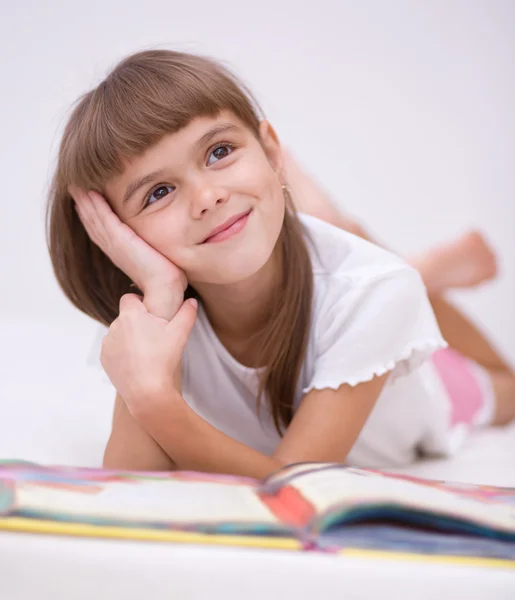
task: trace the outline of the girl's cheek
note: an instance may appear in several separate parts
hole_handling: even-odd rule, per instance
[[[178,244],[181,232],[181,223],[180,219],[174,218],[168,206],[160,210],[156,210],[153,214],[149,215],[139,223],[138,231],[139,235],[148,241],[153,245],[167,243]]]
[[[135,228],[136,233],[147,243],[170,260],[178,254],[178,250],[181,246],[182,242],[180,233],[172,229],[167,227],[165,223],[155,220],[154,223],[146,223],[142,226]]]
[[[242,191],[248,188],[258,188],[262,186],[264,181],[267,181],[270,177],[272,173],[268,162],[260,160],[254,162],[249,160],[245,162],[245,164],[240,167],[237,172],[237,185],[241,186]]]

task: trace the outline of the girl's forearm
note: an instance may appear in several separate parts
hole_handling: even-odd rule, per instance
[[[111,434],[104,453],[103,462],[103,467],[109,469],[148,470],[175,470],[176,466],[165,452],[131,415],[123,399],[117,394],[115,404],[114,416]]]
[[[262,479],[284,465],[278,458],[267,456],[233,439],[211,425],[192,410],[176,390],[152,401],[160,408],[138,417],[140,424],[158,443],[173,460],[179,469],[239,475]]]

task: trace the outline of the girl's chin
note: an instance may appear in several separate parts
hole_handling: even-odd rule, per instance
[[[253,256],[251,260],[245,260],[245,257],[240,257],[235,260],[226,261],[222,264],[214,266],[210,269],[187,276],[192,286],[196,284],[228,285],[238,283],[246,280],[255,275],[266,263],[269,257],[262,257],[262,260],[257,260],[258,257]]]
[[[247,235],[242,231],[239,236],[235,236],[234,241],[229,240],[225,243],[205,245],[211,252],[199,254],[197,268],[190,271],[188,279],[194,286],[193,281],[207,284],[228,285],[241,282],[255,275],[266,265],[271,258],[275,245],[268,240],[257,243],[253,236]]]

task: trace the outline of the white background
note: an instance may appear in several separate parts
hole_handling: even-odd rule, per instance
[[[165,47],[209,54],[225,61],[251,86],[282,139],[346,210],[357,215],[384,241],[404,254],[415,253],[473,227],[484,230],[501,257],[501,275],[497,281],[473,292],[460,293],[455,298],[515,363],[515,89],[515,2],[505,0],[359,1],[275,2],[142,0],[43,1],[0,1],[0,164],[1,184],[0,249],[0,399],[2,414],[0,436],[11,433],[11,447],[0,446],[0,454],[23,454],[23,438],[43,436],[58,415],[67,414],[70,430],[80,434],[85,419],[99,419],[98,444],[108,430],[107,407],[100,408],[97,385],[82,371],[97,326],[70,305],[56,285],[46,251],[43,220],[46,195],[61,134],[71,106],[78,96],[97,84],[124,55],[146,48]],[[33,385],[31,402],[18,396],[18,381]],[[55,395],[54,410],[46,401]]]

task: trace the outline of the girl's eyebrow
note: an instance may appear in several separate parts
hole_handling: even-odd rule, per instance
[[[239,131],[240,128],[229,122],[218,124],[204,134],[195,142],[194,147],[196,151],[205,145],[214,137],[221,133],[234,132]],[[164,174],[164,170],[162,169],[148,174],[128,185],[122,202],[122,206],[125,206],[128,202],[133,194],[143,186],[160,177]]]
[[[195,142],[194,147],[197,150],[205,145],[214,137],[221,133],[234,132],[241,131],[235,124],[228,122],[218,124],[212,128],[204,134]]]
[[[135,181],[128,185],[122,202],[122,206],[126,205],[135,192],[143,186],[160,177],[165,173],[162,169],[150,173]]]

